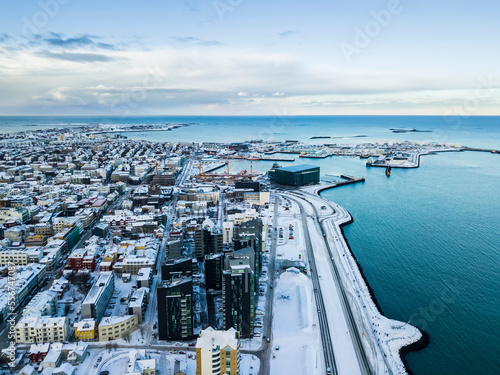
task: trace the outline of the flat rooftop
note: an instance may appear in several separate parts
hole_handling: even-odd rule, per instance
[[[300,172],[312,169],[320,168],[317,166],[306,164],[301,164],[303,165],[298,165],[286,167],[277,168],[276,170],[291,172]]]

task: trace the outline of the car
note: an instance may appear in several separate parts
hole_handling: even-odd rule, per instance
[[[98,367],[98,363],[95,363],[94,366],[94,368],[97,368]]]
[[[197,344],[194,343],[189,343],[188,346],[193,347]]]
[[[175,345],[178,346],[182,346],[182,343],[178,342],[176,342]]]
[[[186,352],[184,351],[179,351],[178,354],[186,354]]]
[[[107,371],[102,371],[101,370],[100,375],[109,375],[109,371],[105,370]]]
[[[100,361],[101,363],[102,357],[102,356],[99,356],[97,359],[98,364]]]
[[[278,350],[276,351],[280,350],[280,346],[278,344],[275,348],[275,350]]]
[[[172,354],[177,354],[179,353],[175,350],[170,350],[169,353]]]

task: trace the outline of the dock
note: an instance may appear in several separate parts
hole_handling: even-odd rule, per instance
[[[289,162],[293,162],[296,160],[293,158],[270,158],[263,157],[258,159],[260,160],[258,161],[276,161]]]
[[[216,170],[227,165],[227,162],[218,162],[211,165],[206,169],[203,169],[204,174],[205,173],[208,173],[212,171]]]
[[[465,147],[461,149],[464,151],[468,151],[483,152],[496,154],[500,154],[500,152],[499,150],[491,149],[473,148]]]
[[[323,183],[310,187],[306,187],[302,188],[302,190],[310,193],[319,195],[320,193],[321,192],[330,189],[342,186],[347,185],[363,182],[365,182],[365,178],[363,177],[361,178],[355,178],[348,180],[340,181],[336,181],[327,183]]]

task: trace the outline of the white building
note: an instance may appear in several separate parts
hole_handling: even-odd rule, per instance
[[[67,340],[69,333],[69,319],[66,317],[58,317],[54,318],[48,317],[43,317],[39,315],[24,315],[15,327],[16,343],[50,343],[63,341]]]
[[[110,299],[114,291],[114,275],[110,272],[103,272],[97,281],[90,290],[81,306],[82,319],[88,319],[93,318],[99,321],[103,316]]]
[[[196,353],[197,375],[235,374],[240,374],[240,362],[241,358],[239,348],[239,333],[233,327],[226,331],[217,331],[210,327],[205,330],[202,330],[197,340],[196,347]]]

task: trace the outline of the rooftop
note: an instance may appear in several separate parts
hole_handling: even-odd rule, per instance
[[[238,347],[239,341],[238,337],[238,333],[233,327],[226,331],[219,331],[215,330],[211,327],[209,327],[205,330],[202,330],[197,340],[196,348],[206,348],[204,347],[214,348],[218,347],[220,348],[224,348],[228,346],[235,351]]]
[[[307,164],[303,164],[301,165],[297,165],[286,167],[282,167],[277,169],[277,170],[291,172],[300,172],[312,169],[320,168],[317,166]]]

